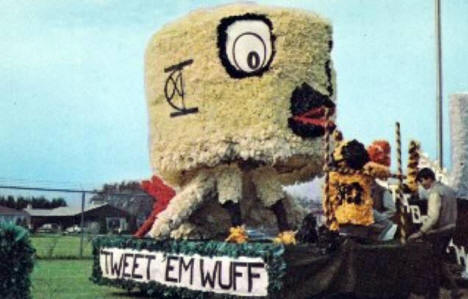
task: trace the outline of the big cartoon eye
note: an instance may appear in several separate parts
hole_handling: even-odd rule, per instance
[[[228,73],[235,78],[240,78],[250,76],[258,76],[267,70],[271,62],[274,52],[271,22],[264,16],[246,15],[238,17],[231,17],[223,19],[218,29],[219,35],[218,40],[218,44],[220,48],[220,58]]]

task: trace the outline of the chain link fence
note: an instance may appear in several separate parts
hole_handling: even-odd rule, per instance
[[[96,236],[105,234],[130,235],[134,233],[150,213],[155,200],[143,191],[138,183],[124,183],[112,185],[104,185],[102,189],[97,191],[85,190],[42,188],[15,186],[0,186],[7,193],[17,194],[16,198],[25,194],[38,194],[66,198],[67,206],[63,206],[52,209],[40,209],[34,208],[30,205],[21,210],[17,210],[5,208],[0,211],[0,221],[9,221],[28,228],[31,234],[31,238],[38,259],[61,259],[92,258],[92,241]]]

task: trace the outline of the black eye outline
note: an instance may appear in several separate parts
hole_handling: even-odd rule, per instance
[[[248,13],[240,16],[232,16],[221,19],[217,29],[218,33],[218,40],[217,44],[219,51],[219,57],[222,64],[230,77],[238,79],[255,76],[261,76],[268,71],[272,61],[273,61],[275,54],[275,42],[276,38],[272,31],[273,31],[273,26],[271,21],[264,15],[260,15]],[[226,31],[230,25],[240,20],[251,20],[264,22],[270,28],[271,51],[271,55],[269,59],[264,61],[262,65],[258,70],[251,72],[242,71],[234,58],[235,63],[239,69],[233,66],[229,60],[226,49],[227,35]],[[260,36],[251,32],[247,32],[238,36],[235,41],[236,41],[242,36],[246,34],[256,35],[263,44],[265,53],[264,56],[266,59],[266,44]],[[232,57],[235,57],[234,52]],[[235,48],[233,45],[233,52]]]

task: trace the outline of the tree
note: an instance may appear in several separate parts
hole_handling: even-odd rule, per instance
[[[52,206],[53,208],[62,207],[66,207],[67,205],[66,201],[62,198],[54,198],[52,201]]]
[[[16,204],[13,196],[9,195],[7,198],[6,206],[10,208],[15,208],[16,206]]]
[[[20,196],[16,198],[16,208],[19,209],[23,209],[27,207],[28,203],[27,199],[23,198],[25,197]]]
[[[66,201],[62,198],[56,198],[49,200],[42,196],[40,197],[27,197],[19,196],[15,199],[16,198],[10,195],[5,198],[5,196],[0,196],[0,205],[10,208],[17,209],[21,210],[26,208],[30,203],[32,206],[32,208],[41,209],[51,209],[59,207],[63,207],[67,206]]]
[[[120,182],[122,183],[104,184],[101,189],[97,191],[98,193],[91,198],[89,202],[96,203],[107,203],[115,207],[125,211],[130,214],[128,221],[128,228],[131,233],[137,230],[137,222],[142,223],[151,212],[154,201],[152,197],[142,190],[139,182]]]

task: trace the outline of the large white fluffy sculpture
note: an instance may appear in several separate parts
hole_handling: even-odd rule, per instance
[[[467,180],[468,174],[468,162],[467,164],[468,156],[468,93],[459,93],[451,95],[450,104],[450,113],[451,145],[451,160],[453,169],[451,175],[452,180],[451,184],[457,192],[457,197],[468,199],[468,184]],[[441,172],[437,171],[435,172],[438,174]]]
[[[151,162],[157,175],[178,191],[164,211],[159,214],[151,230],[151,235],[158,238],[190,235],[204,227],[205,232],[226,231],[229,226],[270,224],[276,217],[281,237],[290,238],[289,231],[299,219],[295,205],[283,190],[282,185],[309,180],[321,173],[323,162],[323,140],[324,128],[331,123],[325,120],[326,108],[334,112],[334,79],[330,55],[332,44],[330,23],[313,13],[297,10],[248,4],[241,4],[196,11],[183,18],[164,27],[152,37],[146,52],[145,69],[146,93],[150,119]]]

